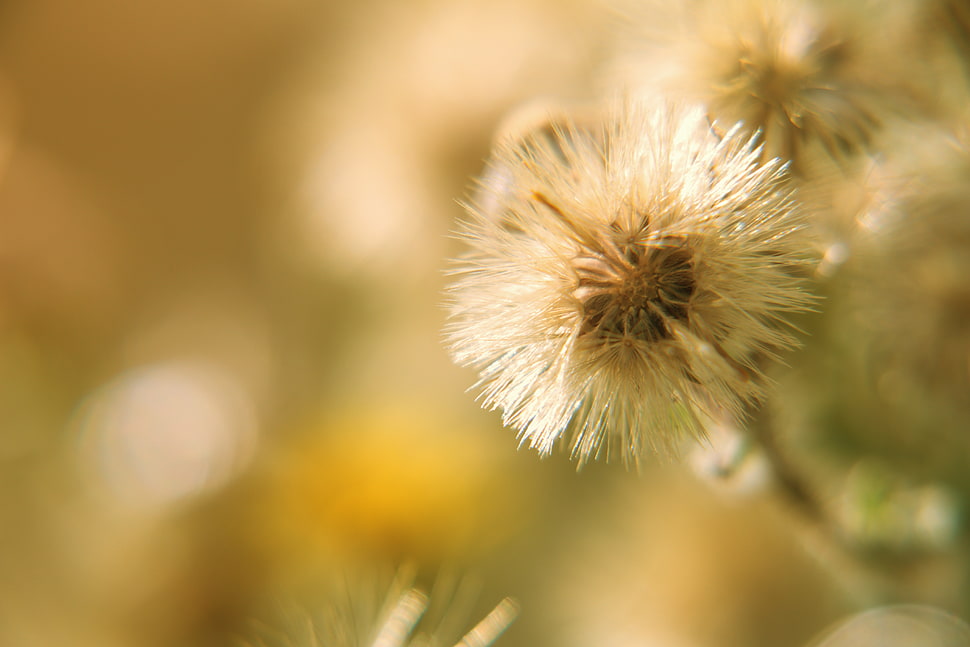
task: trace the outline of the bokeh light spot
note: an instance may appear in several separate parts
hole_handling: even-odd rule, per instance
[[[78,413],[77,425],[83,447],[82,456],[95,484],[105,489],[108,496],[124,504],[155,506],[170,503],[214,489],[228,482],[248,461],[255,449],[256,433],[255,417],[242,391],[234,381],[215,366],[189,361],[174,361],[139,368],[124,374],[96,391]]]

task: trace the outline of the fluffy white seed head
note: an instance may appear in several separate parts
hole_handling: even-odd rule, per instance
[[[457,363],[477,368],[484,407],[502,409],[504,423],[518,430],[521,441],[547,455],[561,438],[570,438],[572,455],[581,462],[606,453],[635,463],[645,447],[670,448],[681,438],[702,436],[702,421],[726,409],[736,415],[764,393],[763,361],[795,342],[784,319],[810,302],[797,277],[808,257],[799,213],[786,187],[780,161],[759,162],[760,150],[736,129],[719,136],[709,125],[702,109],[628,105],[611,109],[597,128],[582,129],[568,122],[498,146],[460,234],[470,248],[454,267],[447,341]]]

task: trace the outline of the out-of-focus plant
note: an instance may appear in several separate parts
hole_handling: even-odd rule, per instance
[[[439,586],[435,587],[434,600],[424,591],[414,586],[414,570],[406,566],[397,571],[387,584],[381,574],[353,573],[345,572],[342,577],[332,582],[323,595],[317,595],[311,609],[280,609],[275,620],[252,623],[251,637],[240,638],[240,647],[470,647],[489,647],[508,627],[518,614],[518,603],[510,598],[505,598],[477,623],[467,630],[467,619],[460,617],[468,597],[459,584],[454,590]],[[464,636],[451,635],[456,627],[466,626]]]

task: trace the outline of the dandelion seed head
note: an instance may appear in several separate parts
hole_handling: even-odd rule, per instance
[[[504,176],[503,184],[483,183],[460,233],[470,249],[454,266],[447,340],[457,363],[478,368],[482,405],[503,411],[504,422],[519,431],[521,441],[545,455],[568,436],[573,457],[581,462],[603,455],[635,462],[647,447],[671,450],[682,438],[702,435],[701,419],[722,407],[738,415],[765,392],[761,362],[795,343],[785,315],[810,303],[796,275],[808,259],[801,216],[784,181],[784,167],[777,159],[762,164],[756,144],[736,128],[720,135],[711,128],[702,109],[630,104],[608,110],[597,127],[582,127],[567,120],[497,147],[485,177]]]
[[[698,0],[681,3],[646,3],[651,11],[637,10],[631,21],[637,32],[619,59],[618,74],[624,83],[702,102],[717,120],[731,123],[742,121],[750,132],[761,131],[767,155],[796,160],[821,150],[839,159],[868,150],[889,113],[903,106],[905,89],[896,70],[889,72],[887,66],[898,65],[898,56],[887,57],[881,49],[888,29],[875,6],[864,12],[826,2],[810,3],[797,0]]]

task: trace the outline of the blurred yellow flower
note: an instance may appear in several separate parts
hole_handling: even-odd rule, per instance
[[[371,404],[372,409],[353,409],[315,425],[276,457],[271,468],[265,504],[261,513],[266,530],[284,554],[295,548],[296,562],[298,555],[343,561],[356,558],[420,559],[426,563],[465,557],[501,538],[514,526],[517,513],[506,490],[510,487],[493,448],[471,424],[454,423],[445,416],[417,405]]]

